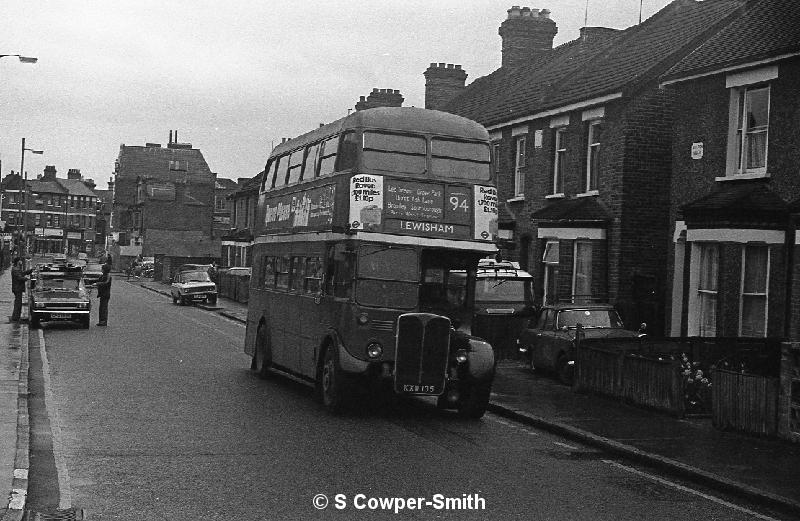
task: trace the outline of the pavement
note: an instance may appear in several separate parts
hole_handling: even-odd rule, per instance
[[[687,480],[749,500],[794,516],[800,516],[800,445],[781,440],[756,437],[714,429],[709,418],[677,418],[658,412],[639,408],[600,396],[576,393],[545,375],[534,374],[519,361],[503,360],[498,363],[489,409],[494,413],[571,439],[643,465],[654,467]],[[27,325],[11,324],[0,320],[0,414],[0,491],[8,490],[9,503],[0,505],[0,521],[21,520],[27,489],[28,447],[27,372]],[[247,305],[220,297],[216,306],[198,305],[244,324]],[[10,269],[0,274],[0,295],[0,317],[11,315]],[[129,283],[169,296],[169,285],[151,280],[133,278]],[[117,283],[126,281],[123,275],[115,274]]]

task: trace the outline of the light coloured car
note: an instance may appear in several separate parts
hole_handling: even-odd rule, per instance
[[[217,288],[207,272],[202,270],[194,270],[192,271],[183,271],[176,274],[171,285],[171,294],[174,304],[185,305],[194,302],[204,301],[212,305],[216,304],[217,298]]]
[[[29,293],[30,327],[38,328],[42,322],[68,321],[77,322],[84,328],[90,328],[91,302],[84,284],[83,275],[80,267],[65,265],[47,265],[38,267],[31,279],[31,289]]]

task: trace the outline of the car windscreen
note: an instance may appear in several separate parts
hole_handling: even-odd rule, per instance
[[[358,279],[356,297],[358,303],[365,306],[386,307],[400,309],[412,309],[416,306],[417,300],[419,273],[417,254],[413,249],[383,245],[365,244],[358,249],[358,266],[357,275]]]
[[[559,328],[566,326],[574,329],[579,322],[584,328],[622,328],[623,324],[616,311],[605,309],[578,309],[574,310],[565,310],[558,313],[557,326]]]
[[[475,302],[513,302],[526,303],[526,288],[528,290],[527,295],[530,295],[530,279],[478,278],[476,285],[475,298]]]
[[[79,289],[80,279],[73,277],[44,277],[39,284],[39,287],[44,290],[60,290],[71,291]]]
[[[199,271],[194,271],[192,272],[186,272],[182,273],[180,277],[180,281],[185,283],[190,282],[210,282],[211,280],[207,272]]]

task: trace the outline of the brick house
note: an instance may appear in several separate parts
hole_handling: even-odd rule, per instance
[[[664,75],[661,85],[678,101],[674,115],[670,220],[672,229],[669,260],[672,288],[669,317],[671,334],[708,336],[797,337],[800,332],[800,251],[798,247],[797,214],[800,209],[800,95],[800,4],[791,0],[750,0],[732,21]]]
[[[221,267],[252,266],[252,257],[251,248],[253,244],[255,223],[260,187],[264,172],[263,171],[253,178],[239,178],[238,183],[239,189],[235,191],[229,196],[231,207],[231,226],[227,233],[222,236],[222,250]]]
[[[178,143],[171,133],[167,147],[154,143],[138,146],[121,145],[115,168],[113,228],[117,243],[114,248],[121,259],[120,267],[124,267],[135,255],[174,258],[174,264],[184,257],[194,263],[199,259],[211,260],[219,258],[221,242],[213,237],[213,220],[216,175],[211,172],[200,150],[192,148],[191,143]]]
[[[217,177],[215,182],[214,199],[213,229],[215,237],[220,237],[224,234],[231,228],[232,206],[230,197],[239,187],[236,181],[226,178]]]
[[[579,38],[554,48],[551,44],[558,28],[547,10],[512,7],[498,30],[502,40],[502,67],[464,87],[466,73],[458,66],[432,63],[426,72],[426,107],[441,109],[473,119],[487,127],[492,138],[500,201],[500,234],[509,240],[503,254],[516,259],[535,276],[538,301],[604,299],[618,306],[629,328],[644,320],[652,333],[664,331],[669,227],[671,104],[669,93],[659,87],[659,77],[721,26],[743,4],[742,0],[703,2],[676,0],[641,24],[624,30],[585,26]]]

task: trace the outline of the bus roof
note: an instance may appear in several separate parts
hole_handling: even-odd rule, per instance
[[[445,112],[413,107],[379,107],[359,111],[280,144],[271,151],[271,157],[320,140],[351,128],[374,128],[448,136],[487,141],[490,136],[483,126],[476,122],[466,118]]]

